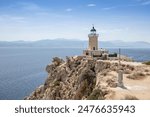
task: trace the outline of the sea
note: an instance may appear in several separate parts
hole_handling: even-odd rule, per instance
[[[44,83],[47,77],[47,73],[45,70],[46,66],[51,63],[53,57],[60,57],[64,59],[68,56],[82,55],[83,48],[56,48],[28,47],[1,47],[0,50],[0,100],[21,100],[32,93],[38,86]],[[150,48],[122,48],[121,50],[121,54],[125,55],[132,58],[136,61],[141,62],[150,60]],[[108,48],[108,49],[110,53],[114,53],[114,52],[118,53],[118,48]]]

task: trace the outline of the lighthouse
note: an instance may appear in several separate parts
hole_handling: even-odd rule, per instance
[[[100,35],[96,34],[96,30],[93,25],[93,28],[89,31],[92,32],[88,35],[89,39],[89,45],[88,49],[91,50],[98,50],[98,36]]]
[[[88,48],[85,50],[83,50],[83,55],[89,58],[90,57],[98,59],[107,59],[108,57],[108,51],[105,49],[101,49],[103,48],[99,49],[98,44],[98,40],[99,34],[96,33],[96,28],[95,30],[94,24],[91,30],[90,29],[90,34],[88,34],[88,39],[89,37],[88,44]]]

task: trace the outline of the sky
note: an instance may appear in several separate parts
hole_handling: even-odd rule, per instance
[[[99,40],[106,41],[120,40],[125,41],[143,41],[150,42],[150,0],[0,0],[0,41],[14,41],[18,40],[33,41],[44,39],[56,39],[61,38],[70,39],[87,40],[93,23],[99,35]]]

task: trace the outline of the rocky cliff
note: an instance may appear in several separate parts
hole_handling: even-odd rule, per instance
[[[127,89],[122,89],[117,87],[117,77],[118,65],[118,61],[103,60],[85,59],[84,57],[80,56],[76,56],[74,57],[67,57],[65,61],[57,57],[53,58],[52,64],[47,65],[46,70],[48,72],[48,76],[44,84],[45,85],[42,85],[33,92],[30,96],[26,97],[26,99],[35,100],[47,99],[50,100],[69,100],[69,99],[73,100],[96,99],[96,100],[105,99],[138,99],[138,97],[132,93],[121,91]],[[124,72],[124,77],[129,80],[134,81],[140,78],[142,79],[149,78],[149,74],[150,70],[149,66],[143,65],[141,63],[129,62],[122,62],[121,67],[121,68]],[[122,96],[119,96],[115,93],[117,93],[121,95]],[[122,94],[120,94],[121,93],[119,92],[125,92]],[[125,82],[126,84],[126,79]]]

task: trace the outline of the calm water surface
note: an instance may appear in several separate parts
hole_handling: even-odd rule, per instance
[[[69,48],[71,49],[63,48],[0,48],[0,99],[22,99],[26,96],[30,94],[33,90],[41,84],[43,84],[47,76],[47,74],[45,70],[46,65],[50,63],[53,57],[57,56],[63,58],[67,56],[81,55],[83,49],[75,48]],[[126,55],[130,57],[131,57],[137,61],[145,61],[150,60],[150,49],[122,49],[121,52]],[[118,49],[109,49],[110,52],[118,52]]]

